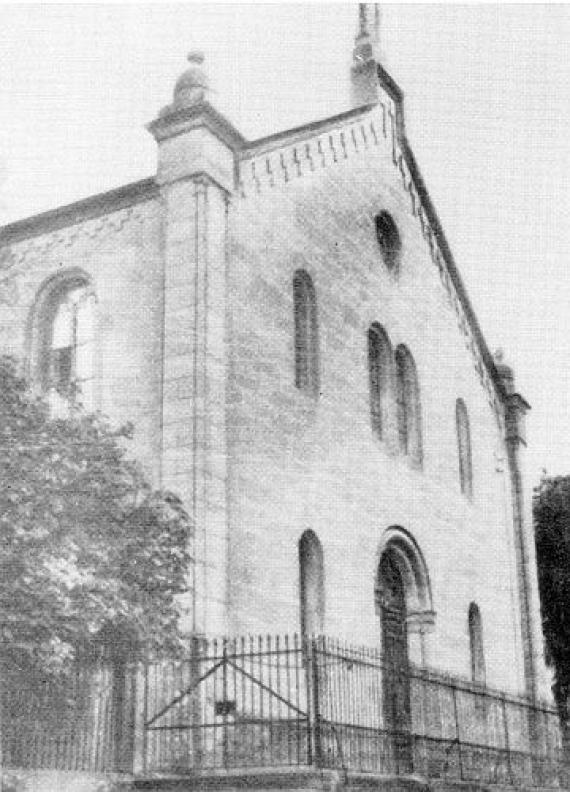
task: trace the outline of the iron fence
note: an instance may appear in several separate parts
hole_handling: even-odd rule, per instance
[[[378,650],[354,647],[332,639],[264,636],[215,641],[194,640],[185,657],[155,658],[118,667],[102,666],[79,669],[61,704],[57,690],[46,691],[42,700],[25,689],[4,693],[2,744],[5,765],[76,770],[133,771],[140,775],[207,772],[214,769],[305,766],[387,774],[408,774],[514,786],[569,787],[570,775],[564,761],[556,711],[463,680],[413,667],[396,668],[386,664]]]
[[[1,720],[2,763],[4,767],[16,767],[32,769],[56,769],[99,772],[109,772],[114,770],[118,760],[116,701],[116,676],[112,668],[106,665],[67,668],[61,678],[29,679],[20,674],[6,674],[2,681]]]
[[[229,641],[195,642],[191,658],[169,664],[167,673],[162,660],[146,664],[145,695],[145,770],[186,769],[251,766],[310,765],[314,760],[310,732],[310,685],[308,681],[303,644],[297,636],[284,638],[267,636]]]
[[[195,641],[191,657],[170,664],[160,660],[148,663],[145,670],[143,772],[184,772],[223,768],[305,765],[388,774],[416,773],[429,778],[442,777],[496,784],[559,786],[566,782],[557,712],[466,681],[412,667],[390,668],[377,650],[354,647],[322,636],[309,640],[268,636],[221,641]]]

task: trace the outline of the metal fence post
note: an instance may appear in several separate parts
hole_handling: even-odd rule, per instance
[[[127,771],[128,758],[125,751],[128,734],[127,733],[125,719],[126,689],[127,676],[126,671],[126,663],[123,657],[111,657],[111,703],[113,746],[113,770],[118,773]]]
[[[113,765],[116,772],[132,773],[134,769],[136,745],[136,665],[125,657],[112,657],[111,662],[111,702],[112,732],[114,740],[114,758]]]
[[[229,765],[228,726],[228,716],[226,706],[228,698],[228,667],[227,663],[228,655],[228,639],[224,637],[222,644],[222,701],[224,705],[222,717],[222,759],[224,769],[227,769]]]
[[[460,735],[460,731],[458,711],[457,698],[457,691],[455,686],[452,687],[453,695],[453,705],[455,722],[456,730],[456,739],[458,750],[458,757],[460,776],[460,780],[464,780],[463,763],[462,749]]]
[[[308,698],[311,702],[312,716],[310,720],[310,738],[309,743],[311,747],[311,763],[314,763],[318,767],[322,766],[321,730],[320,727],[320,700],[319,679],[318,656],[317,640],[313,637],[309,642],[308,663],[308,678],[310,694]]]
[[[510,783],[514,785],[513,773],[512,769],[509,734],[508,721],[506,706],[506,700],[504,695],[501,700],[504,729],[505,746],[507,761],[507,765]]]
[[[147,724],[149,716],[148,702],[149,696],[149,669],[150,659],[148,651],[143,658],[143,686],[142,729],[142,760],[141,762],[143,775],[146,775],[148,771],[148,737],[149,739]]]
[[[532,783],[537,786],[542,786],[542,769],[538,753],[533,752],[533,747],[540,746],[542,734],[539,728],[538,717],[538,710],[534,701],[530,701],[526,706],[528,727],[529,731],[529,740],[531,773]]]
[[[191,695],[190,705],[191,709],[191,737],[192,767],[195,772],[199,771],[202,765],[203,759],[203,751],[204,747],[203,743],[202,702],[202,693],[198,683],[201,675],[202,665],[202,654],[208,655],[209,644],[205,640],[194,634],[190,637],[190,681],[194,688]]]

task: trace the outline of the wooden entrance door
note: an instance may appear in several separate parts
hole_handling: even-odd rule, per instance
[[[402,773],[412,772],[412,758],[410,692],[405,590],[401,573],[391,553],[387,551],[381,558],[379,573],[379,580],[384,668],[383,701],[385,729],[392,735],[393,754],[397,772]]]

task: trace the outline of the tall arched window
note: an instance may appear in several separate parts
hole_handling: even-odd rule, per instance
[[[416,369],[412,355],[405,346],[401,345],[397,348],[395,355],[396,373],[396,390],[399,444],[401,452],[411,457],[417,464],[421,464],[423,456],[421,424],[421,410],[419,388]]]
[[[388,337],[384,331],[378,323],[373,323],[368,330],[368,355],[371,423],[374,432],[379,439],[385,439],[387,426],[391,381],[392,352]]]
[[[471,677],[474,682],[485,683],[486,676],[481,617],[479,608],[477,604],[473,602],[469,605],[468,618],[468,626],[470,649],[471,673]]]
[[[456,404],[456,428],[458,452],[459,476],[461,492],[472,498],[473,488],[472,465],[472,457],[471,442],[469,420],[466,405],[462,399],[457,399]]]
[[[324,613],[325,605],[323,555],[322,546],[316,534],[312,530],[307,530],[302,534],[299,545],[301,627],[302,634],[307,636],[321,634],[324,630]]]
[[[401,241],[398,229],[391,215],[384,211],[375,217],[376,235],[382,257],[388,269],[392,270],[396,269],[399,262],[401,247]]]
[[[298,270],[294,276],[293,283],[294,305],[295,339],[295,383],[298,388],[309,393],[314,396],[318,396],[320,385],[318,324],[317,307],[315,291],[311,278],[305,270]]]
[[[75,272],[66,276],[59,276],[48,282],[40,292],[33,311],[31,360],[33,380],[53,402],[73,402],[89,409],[93,407],[93,362],[95,297],[87,276]]]

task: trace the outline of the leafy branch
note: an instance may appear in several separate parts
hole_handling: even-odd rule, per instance
[[[18,373],[15,360],[0,356],[0,614],[0,648],[3,660],[14,668],[43,673],[90,647],[110,641],[112,635],[130,634],[132,643],[164,648],[178,644],[177,596],[186,590],[192,524],[177,495],[152,488],[139,465],[128,456],[128,444],[134,431],[130,425],[114,429],[103,416],[75,411],[67,418],[52,418],[44,401],[33,396]]]

